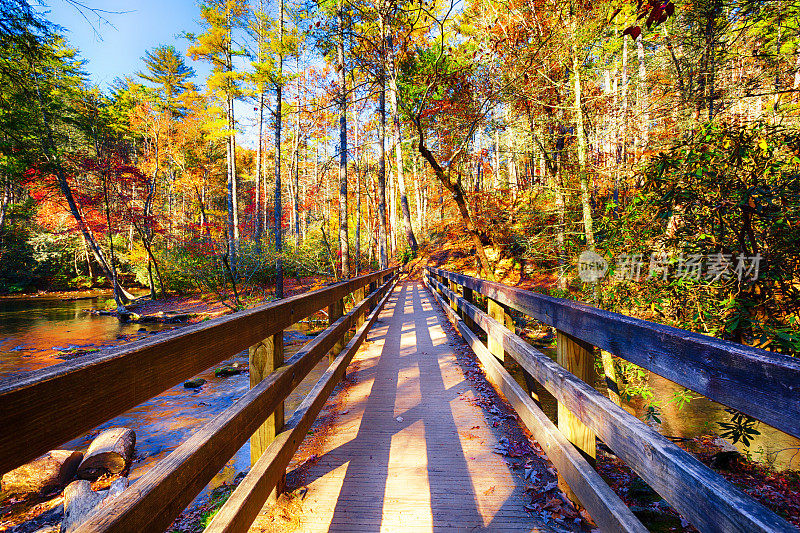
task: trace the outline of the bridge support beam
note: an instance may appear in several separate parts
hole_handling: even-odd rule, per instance
[[[471,331],[476,332],[478,331],[477,325],[475,323],[465,312],[461,312],[460,315],[465,324]],[[463,298],[472,305],[476,305],[475,296],[473,290],[467,287],[463,287]]]
[[[590,384],[594,382],[594,363],[593,346],[579,339],[557,330],[557,363],[583,381]],[[594,466],[596,455],[596,435],[562,404],[558,403],[558,427],[562,434],[579,449],[590,464]],[[559,474],[559,487],[576,505],[580,503],[574,493]]]
[[[491,353],[495,355],[523,389],[535,401],[537,405],[541,405],[536,386],[535,380],[523,369],[518,364],[509,354],[508,358],[501,342],[488,334],[487,347]],[[515,325],[507,307],[491,298],[487,298],[487,310],[489,315],[496,321],[503,325],[512,332],[515,332]],[[471,322],[467,317],[464,322],[469,326]]]
[[[456,295],[460,294],[459,288],[461,287],[454,282],[448,280],[447,282],[450,289]],[[460,314],[458,309],[457,302],[453,299],[449,300],[451,308],[455,311]]]
[[[280,367],[284,361],[283,330],[249,348],[249,376],[250,388],[252,388]],[[268,417],[264,424],[257,429],[250,439],[251,465],[255,464],[267,447],[274,441],[276,436],[284,429],[284,405],[282,401],[276,408],[273,414]],[[272,502],[285,490],[285,474],[276,486],[268,501]]]
[[[502,304],[490,298],[487,298],[487,308],[489,316],[499,323],[503,325],[512,332],[516,330],[511,316]],[[511,357],[507,358],[501,341],[489,335],[487,345],[489,351],[495,355],[500,361],[504,362],[511,361]]]

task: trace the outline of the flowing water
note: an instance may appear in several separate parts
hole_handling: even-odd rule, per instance
[[[28,298],[24,299],[0,299],[0,380],[16,373],[43,368],[75,357],[75,350],[91,350],[108,341],[135,340],[177,326],[162,324],[124,324],[112,316],[94,316],[84,310],[103,304],[110,296],[102,293],[78,300]],[[180,384],[118,416],[82,436],[64,444],[63,448],[85,450],[99,432],[110,427],[125,426],[136,432],[135,456],[130,475],[131,480],[138,478],[192,435],[197,429],[227,408],[249,389],[249,377],[247,373],[224,377],[214,377],[214,369],[237,362],[247,364],[248,356],[246,350],[194,377],[206,379],[206,383],[198,389],[189,389]],[[199,497],[200,499],[211,490],[232,479],[250,467],[249,443],[245,443]],[[328,367],[325,358],[285,401],[287,419]],[[308,324],[298,324],[284,333],[285,357],[290,357],[312,338],[306,334]]]

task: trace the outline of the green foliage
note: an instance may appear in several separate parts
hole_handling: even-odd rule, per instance
[[[797,318],[800,302],[794,283],[800,276],[800,263],[796,253],[800,240],[800,195],[800,131],[762,123],[746,126],[707,124],[653,159],[643,171],[644,190],[620,210],[609,208],[598,221],[598,236],[609,255],[641,254],[645,261],[641,280],[615,280],[613,263],[607,280],[600,285],[600,303],[605,308],[644,316],[679,327],[754,345],[790,355],[800,353]],[[696,254],[706,256],[719,253],[730,258],[731,269],[717,280],[704,275],[698,279],[675,276],[676,259]],[[664,279],[648,276],[648,260],[654,251],[672,258],[671,275]],[[761,256],[757,280],[752,272],[739,279],[734,270],[738,257],[752,257]]]

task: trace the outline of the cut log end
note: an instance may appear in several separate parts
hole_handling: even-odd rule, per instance
[[[80,479],[93,480],[105,474],[121,474],[129,468],[135,445],[135,434],[133,429],[119,427],[105,430],[91,443],[83,461],[78,468],[77,475]]]

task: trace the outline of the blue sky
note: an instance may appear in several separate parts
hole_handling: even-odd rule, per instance
[[[142,58],[146,52],[161,44],[172,44],[185,58],[186,63],[194,69],[197,75],[194,81],[202,91],[210,67],[206,62],[194,61],[184,55],[190,42],[181,36],[184,32],[201,33],[202,29],[199,24],[200,10],[197,0],[77,0],[82,5],[99,11],[95,13],[88,9],[80,10],[68,0],[41,0],[44,5],[36,7],[48,20],[63,27],[69,43],[79,50],[81,58],[87,61],[84,67],[92,82],[105,92],[116,78],[134,74],[144,69]],[[238,124],[237,142],[252,149],[257,145],[256,118],[252,103],[237,101],[235,106]]]
[[[46,7],[39,9],[50,12],[45,14],[49,20],[65,28],[70,43],[80,51],[82,57],[89,62],[84,66],[92,81],[104,90],[118,77],[135,73],[143,67],[141,59],[145,52],[160,44],[173,44],[179,52],[185,53],[189,42],[180,36],[184,31],[199,32],[199,8],[195,0],[85,0],[81,2],[88,7],[106,11],[99,14],[106,20],[98,20],[98,15],[86,10],[82,12],[66,0],[46,0]],[[187,63],[195,69],[200,79],[208,69],[206,65],[187,58]]]

